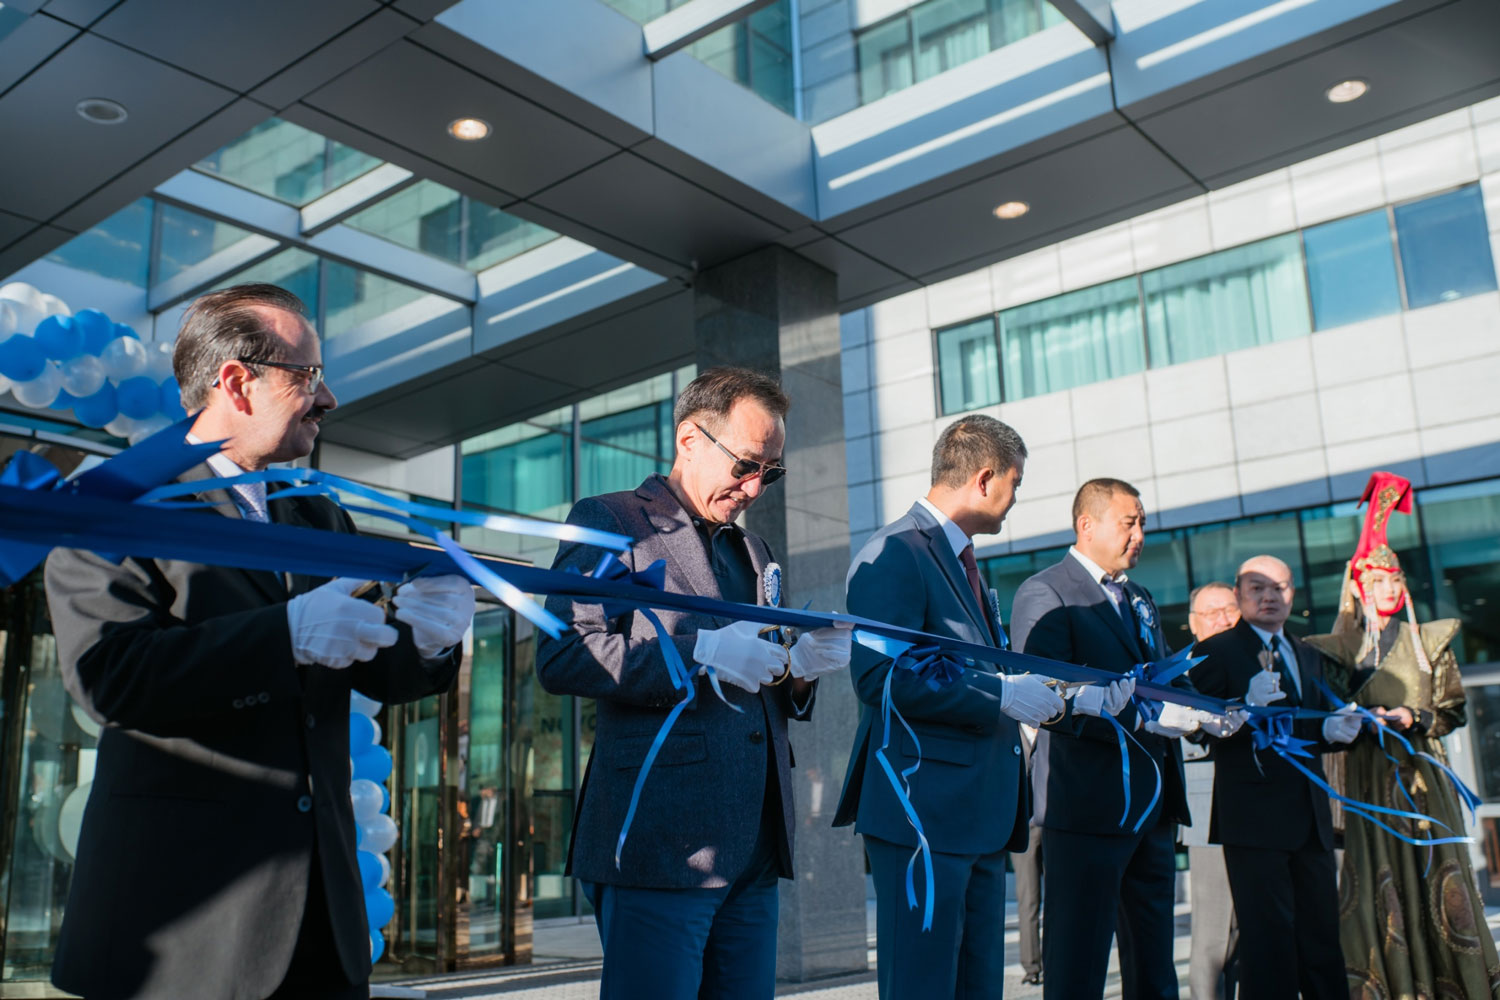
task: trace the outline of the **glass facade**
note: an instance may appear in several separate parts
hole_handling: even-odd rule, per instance
[[[301,207],[380,165],[384,161],[289,122],[272,117],[194,165],[195,169],[277,200]]]
[[[423,180],[394,194],[350,217],[345,223],[351,227],[434,256],[477,272],[556,238],[556,232],[518,218],[431,181]]]
[[[249,231],[209,218],[176,205],[159,204],[156,213],[156,223],[158,227],[151,279],[153,284],[167,280],[251,235]]]
[[[61,246],[47,256],[47,260],[93,274],[145,288],[150,278],[150,251],[154,201],[148,198],[141,198]]]
[[[856,36],[860,99],[867,104],[887,95],[933,77],[1064,20],[1058,12],[1042,0],[925,0],[890,18],[861,30]]]
[[[998,347],[989,333],[991,316],[936,331],[939,411],[946,415],[1265,344],[1308,336],[1313,332],[1497,289],[1483,198],[1476,184],[1451,192],[1323,224],[1009,309],[998,314]]]

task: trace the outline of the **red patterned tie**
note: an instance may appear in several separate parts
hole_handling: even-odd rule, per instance
[[[960,559],[965,569],[967,577],[982,613],[988,621],[989,612],[985,589],[978,570],[972,544],[963,549],[960,553]]]

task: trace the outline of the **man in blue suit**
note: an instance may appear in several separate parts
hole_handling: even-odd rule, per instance
[[[1176,824],[1189,822],[1179,736],[1198,725],[1194,713],[1169,704],[1158,721],[1142,721],[1128,698],[1118,699],[1111,690],[1094,686],[1077,691],[1068,717],[1048,728],[1042,849],[1045,857],[1043,943],[1044,996],[1050,1000],[1086,1000],[1103,996],[1111,937],[1118,937],[1123,995],[1127,1000],[1176,1000],[1179,994],[1172,954]],[[1150,592],[1125,575],[1135,566],[1144,543],[1145,516],[1137,489],[1118,479],[1094,479],[1080,487],[1072,509],[1077,542],[1062,560],[1027,579],[1015,594],[1012,621],[1016,647],[1026,653],[1120,673],[1169,654]],[[1116,730],[1101,715],[1114,714],[1150,757],[1130,746],[1130,811],[1124,822],[1125,800]],[[1162,793],[1136,833],[1132,831],[1155,793],[1158,772]]]
[[[778,878],[791,878],[794,822],[788,720],[810,717],[816,677],[848,665],[849,631],[832,627],[804,632],[790,649],[761,637],[761,625],[698,613],[659,611],[665,640],[641,611],[608,615],[599,604],[553,596],[546,606],[572,626],[555,639],[540,637],[535,668],[546,691],[597,699],[597,731],[575,818],[568,865],[592,903],[603,947],[602,1000],[771,1000],[775,990]],[[637,489],[579,500],[567,522],[629,535],[636,545],[620,559],[635,572],[664,560],[666,591],[751,604],[766,603],[762,581],[772,557],[764,541],[734,524],[737,517],[788,470],[782,465],[787,399],[773,378],[744,368],[710,368],[685,387],[676,404],[675,463],[667,476],[652,474]],[[671,642],[692,672],[697,695],[660,747],[622,851],[617,847],[637,777],[668,714],[684,695],[670,683],[662,642]],[[588,573],[603,553],[585,544],[563,544],[553,568]],[[720,700],[694,664],[714,667],[728,703]]]
[[[919,841],[875,755],[883,740],[881,699],[893,659],[856,645],[850,673],[864,707],[834,825],[854,823],[865,842],[877,895],[878,986],[882,1000],[931,1000],[944,997],[1000,998],[1004,975],[1005,854],[1026,847],[1030,798],[1018,721],[1034,726],[1066,712],[1066,703],[1037,676],[1007,676],[988,663],[964,664],[959,678],[935,690],[909,670],[897,669],[891,681],[892,701],[919,740],[921,751],[895,723],[886,756],[898,773],[921,761],[909,780],[910,796],[933,854],[935,902],[932,930],[922,931],[923,911],[907,907],[905,873]],[[965,415],[947,428],[934,447],[931,491],[902,516],[872,536],[856,556],[846,581],[849,613],[971,642],[1004,647],[996,596],[981,583],[971,538],[999,531],[1022,479],[1026,450],[1020,436],[1006,424],[982,415]],[[916,885],[919,900],[926,893],[919,864]]]

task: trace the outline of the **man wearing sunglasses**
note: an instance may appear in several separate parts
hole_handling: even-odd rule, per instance
[[[67,690],[104,727],[53,972],[54,982],[70,992],[99,998],[368,997],[371,945],[355,851],[356,833],[350,798],[349,718],[351,689],[387,703],[413,700],[447,689],[457,672],[461,641],[474,609],[473,589],[462,576],[422,578],[396,591],[393,616],[353,595],[357,582],[57,549],[46,563],[46,585]],[[323,414],[338,404],[323,378],[319,341],[296,295],[257,283],[209,293],[187,309],[173,359],[185,407],[196,414],[190,440],[225,441],[224,449],[182,479],[226,478],[309,455]],[[215,510],[183,514],[183,519],[227,517],[352,533],[349,515],[322,496],[268,499],[264,483],[198,493]]]
[[[599,605],[553,597],[546,606],[572,625],[559,639],[539,638],[536,667],[546,691],[597,699],[597,733],[574,823],[570,867],[593,905],[605,955],[600,998],[770,1000],[775,988],[778,878],[791,878],[794,822],[787,721],[810,716],[815,678],[848,665],[849,631],[829,628],[803,633],[789,648],[761,635],[761,625],[701,614],[658,611],[672,644],[693,673],[694,701],[680,716],[655,757],[623,849],[618,843],[637,776],[658,732],[684,694],[672,687],[657,630],[641,611],[608,617]],[[734,522],[787,472],[782,463],[788,400],[774,379],[744,368],[715,368],[704,371],[683,390],[674,410],[676,458],[668,476],[652,474],[637,489],[580,500],[568,517],[570,523],[629,535],[636,544],[622,559],[635,572],[663,560],[668,591],[751,604],[767,603],[772,556],[764,541]],[[563,544],[553,568],[589,573],[604,553],[587,545]],[[711,665],[727,700],[722,702],[703,673]]]

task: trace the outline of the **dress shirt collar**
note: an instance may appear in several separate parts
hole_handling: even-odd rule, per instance
[[[953,550],[955,556],[959,556],[965,548],[969,548],[972,543],[970,539],[956,523],[925,497],[918,499],[917,503],[921,505],[937,520]]]
[[[228,478],[240,475],[246,471],[221,451],[208,456],[205,462],[218,478]],[[203,444],[204,442],[189,432],[186,436],[186,441],[191,444]]]
[[[1109,575],[1097,564],[1082,553],[1075,545],[1069,549],[1069,554],[1081,564],[1093,580],[1102,587],[1102,579]],[[1122,585],[1128,582],[1128,577],[1123,571],[1112,576],[1113,580]]]
[[[1290,644],[1286,642],[1284,630],[1278,630],[1274,633],[1268,631],[1253,623],[1246,620],[1246,624],[1250,627],[1261,640],[1263,644],[1268,647],[1272,647],[1274,639],[1280,639],[1290,649]]]

